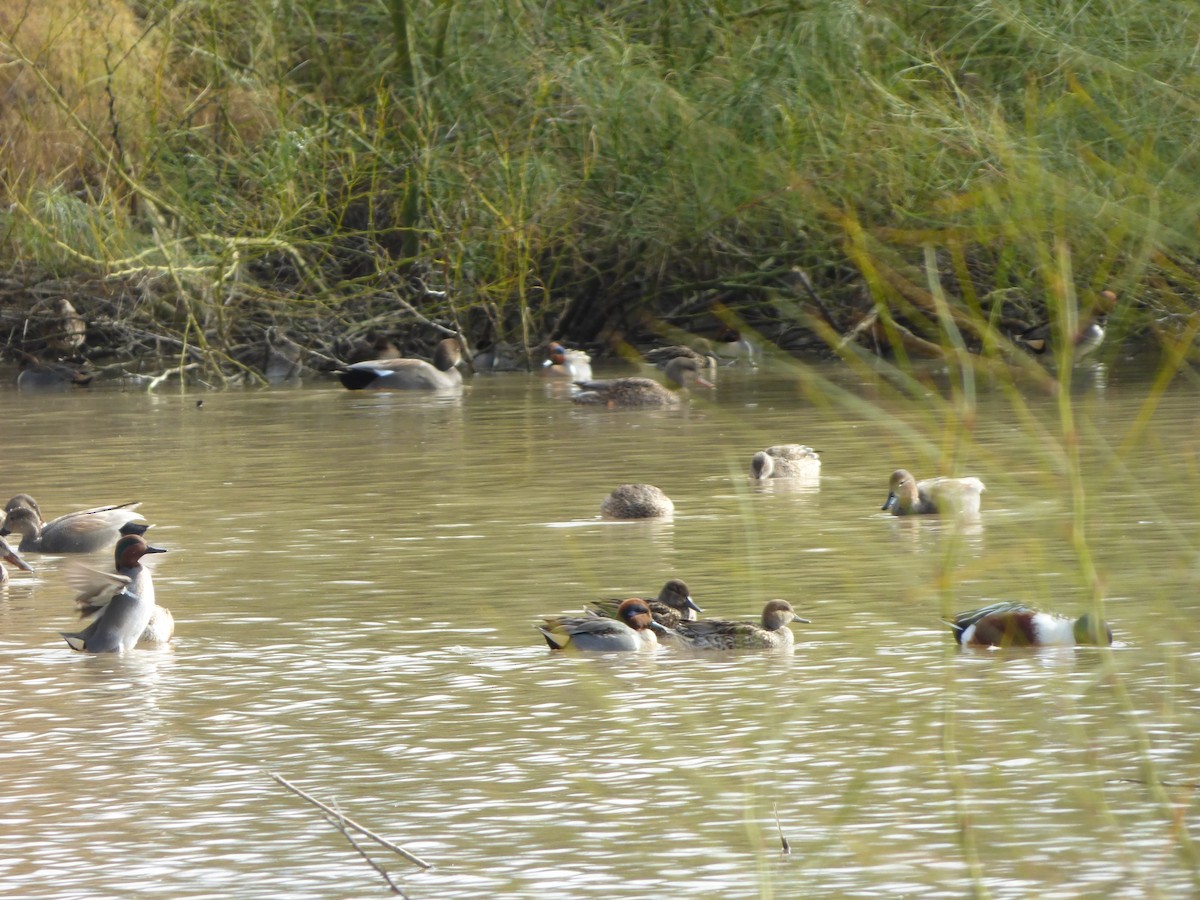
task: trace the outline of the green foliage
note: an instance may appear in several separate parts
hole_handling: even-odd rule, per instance
[[[1006,318],[1041,319],[1060,302],[1089,306],[1103,287],[1120,294],[1114,319],[1120,330],[1175,329],[1194,307],[1198,162],[1192,133],[1200,94],[1193,53],[1200,15],[1189,2],[1058,4],[1035,0],[921,6],[903,2],[778,2],[456,3],[451,0],[214,0],[186,5],[147,0],[137,11],[166,42],[172,81],[183,97],[174,116],[160,116],[143,157],[125,163],[137,185],[168,201],[173,227],[198,256],[212,252],[210,236],[264,240],[240,259],[268,294],[276,284],[295,296],[375,297],[415,270],[427,285],[454,290],[465,307],[486,306],[501,331],[573,329],[580,340],[682,307],[703,314],[718,300],[773,337],[816,313],[805,295],[781,302],[792,266],[808,270],[841,332],[870,311],[940,345],[946,339],[930,293],[927,250],[970,343]],[[282,241],[306,260],[280,280],[267,276]],[[571,302],[591,315],[558,322]],[[145,231],[156,223],[145,217],[124,226]],[[51,265],[36,245],[18,248]]]

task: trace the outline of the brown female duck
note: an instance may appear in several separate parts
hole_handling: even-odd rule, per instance
[[[798,617],[790,603],[781,599],[774,599],[765,604],[760,623],[714,619],[681,622],[671,630],[669,637],[664,638],[664,644],[695,650],[777,649],[793,647],[794,636],[788,625],[792,621],[808,623],[808,619]]]
[[[709,388],[714,386],[700,374],[700,365],[694,359],[676,358],[667,365],[664,373],[670,389],[651,379],[642,377],[628,377],[605,380],[575,382],[580,390],[572,398],[576,403],[626,409],[645,408],[678,408],[681,404],[681,393],[691,384]]]

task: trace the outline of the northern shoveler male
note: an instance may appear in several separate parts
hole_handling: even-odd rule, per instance
[[[1044,613],[1019,602],[1000,602],[958,614],[947,624],[952,628],[956,642],[963,645],[1008,647],[1042,646],[1110,645],[1113,639],[1111,628],[1088,612],[1076,619]]]

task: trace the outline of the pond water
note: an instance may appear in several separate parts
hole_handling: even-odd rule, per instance
[[[1076,548],[1057,398],[1039,390],[982,389],[970,432],[933,393],[910,400],[839,368],[721,373],[718,389],[677,412],[618,412],[573,406],[558,389],[523,375],[476,378],[461,400],[350,392],[323,382],[292,390],[173,394],[92,390],[41,398],[0,390],[4,496],[30,491],[49,516],[100,503],[141,500],[157,546],[156,590],[179,624],[171,647],[100,658],[70,652],[56,634],[74,623],[60,558],[35,555],[0,593],[0,895],[28,897],[315,898],[386,895],[386,885],[318,811],[271,780],[272,771],[434,864],[424,872],[364,839],[363,846],[413,898],[964,896],[974,888],[1000,898],[1186,896],[1197,890],[1197,851],[1190,838],[1200,771],[1198,388],[1181,381],[1156,394],[1145,376],[1110,373],[1073,391],[1086,498],[1086,542],[1097,564],[1117,645],[1111,650],[959,652],[939,617],[995,599],[1021,599],[1075,615],[1090,603]],[[755,618],[768,598],[788,598],[806,618],[793,653],[579,657],[550,653],[532,626],[542,615],[581,609],[589,599],[655,593],[668,577],[684,577],[707,616]],[[979,524],[897,519],[879,512],[894,467],[936,475],[953,453],[952,470],[987,482]],[[820,485],[750,484],[744,475],[753,450],[778,442],[808,442],[824,454]],[[670,523],[605,523],[597,517],[603,496],[622,481],[655,482],[677,503]]]

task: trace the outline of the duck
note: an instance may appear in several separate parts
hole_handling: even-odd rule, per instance
[[[661,489],[651,484],[633,483],[619,485],[604,500],[601,505],[601,514],[606,518],[621,519],[665,518],[672,516],[674,511],[674,503]]]
[[[750,477],[757,480],[773,478],[805,478],[820,475],[820,454],[811,447],[798,444],[785,444],[772,446],[757,452],[752,457],[750,469]]]
[[[952,621],[946,622],[952,629],[956,642],[965,646],[992,646],[997,647],[1111,645],[1114,639],[1108,624],[1087,612],[1076,619],[1042,612],[1019,602],[999,602],[957,614]]]
[[[136,643],[140,645],[161,645],[169,643],[173,637],[175,629],[175,621],[172,613],[165,607],[155,604],[150,619]]]
[[[44,393],[65,391],[73,387],[87,387],[94,378],[94,373],[87,368],[58,362],[44,362],[29,354],[24,354],[20,362],[16,383],[18,391]]]
[[[897,469],[890,476],[888,497],[881,508],[884,512],[890,509],[895,516],[918,514],[951,513],[966,517],[978,516],[980,506],[980,495],[985,489],[983,482],[975,477],[938,477],[917,482],[906,469]]]
[[[665,633],[666,629],[655,622],[647,602],[639,598],[628,598],[618,605],[616,618],[595,615],[547,617],[542,625],[535,626],[545,639],[551,650],[573,650],[597,652],[632,652],[657,650],[656,632]]]
[[[9,580],[9,575],[3,564],[5,562],[18,568],[23,571],[32,572],[33,570],[7,542],[0,536],[0,585],[6,584]]]
[[[52,304],[53,311],[46,335],[47,347],[54,352],[78,357],[86,340],[86,322],[67,298],[60,298]]]
[[[759,364],[758,360],[762,355],[757,343],[747,337],[738,330],[730,326],[724,326],[719,333],[715,348],[716,356],[730,360],[735,365],[744,365],[752,370],[757,368]]]
[[[641,408],[678,408],[681,404],[681,394],[691,383],[708,389],[714,386],[700,374],[700,365],[694,359],[677,358],[668,363],[663,372],[671,388],[665,387],[653,379],[637,376],[595,381],[585,380],[574,382],[580,390],[572,398],[576,403],[626,409]]]
[[[694,359],[697,363],[700,371],[704,373],[709,377],[714,377],[718,366],[718,359],[712,349],[711,342],[704,338],[700,338],[695,341],[694,346],[680,344],[650,349],[643,354],[646,361],[662,370],[676,358]]]
[[[127,535],[120,538],[114,550],[115,573],[103,572],[80,565],[67,569],[68,580],[80,591],[74,602],[81,617],[97,616],[83,631],[60,633],[73,650],[92,653],[124,652],[133,648],[142,638],[154,615],[156,599],[150,570],[140,562],[146,554],[165,553],[166,549],[149,546],[141,535]]]
[[[18,533],[23,535],[18,548],[22,552],[61,553],[87,553],[105,549],[123,535],[145,533],[150,525],[134,521],[144,518],[136,510],[140,503],[136,501],[123,504],[98,507],[66,514],[45,523],[33,502],[33,508],[14,504],[22,495],[17,495],[9,503],[0,536]]]
[[[1102,344],[1106,334],[1107,317],[1108,311],[1115,307],[1118,299],[1116,293],[1110,290],[1100,292],[1100,300],[1090,319],[1081,324],[1071,337],[1073,360],[1077,363],[1094,352]],[[1013,341],[1036,355],[1042,355],[1051,349],[1051,339],[1055,331],[1050,322],[1044,322],[1013,335]]]
[[[687,584],[682,579],[670,579],[662,588],[656,598],[644,601],[648,607],[655,622],[669,629],[687,621],[694,621],[702,610],[692,598]],[[589,612],[610,618],[616,618],[622,599],[606,599],[589,604]]]
[[[446,338],[435,346],[432,356],[432,363],[421,360],[405,358],[378,359],[354,363],[336,371],[342,384],[349,390],[374,389],[438,391],[461,391],[463,385],[462,376],[457,367],[463,362],[461,345],[456,338]]]
[[[791,648],[794,643],[794,636],[788,624],[792,622],[810,623],[808,619],[797,616],[791,604],[784,599],[773,599],[764,606],[760,622],[708,619],[681,622],[669,631],[663,642],[683,649],[702,650],[768,649]]]
[[[591,360],[587,353],[580,350],[565,348],[561,343],[553,342],[548,346],[548,357],[539,371],[540,376],[551,378],[568,379],[575,382],[592,380]]]

